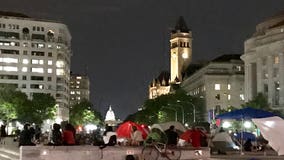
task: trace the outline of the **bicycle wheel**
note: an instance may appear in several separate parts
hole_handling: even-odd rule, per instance
[[[170,160],[179,160],[181,156],[181,150],[175,147],[170,147],[166,149],[166,157]]]
[[[148,146],[146,147],[144,147],[142,151],[143,159],[146,160],[157,160],[159,155],[159,153],[154,147]]]

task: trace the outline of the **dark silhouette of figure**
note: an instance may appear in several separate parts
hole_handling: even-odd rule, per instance
[[[250,151],[248,152],[252,151],[252,148],[253,146],[250,138],[248,138],[246,142],[244,144],[244,150],[246,151]]]
[[[178,139],[178,135],[176,131],[175,132],[175,128],[173,125],[169,127],[170,128],[165,131],[165,132],[167,136],[168,141],[167,142],[168,145],[177,145]]]
[[[50,141],[49,145],[57,145],[55,146],[59,145],[62,145],[62,137],[61,130],[60,132],[61,126],[59,124],[55,123],[54,122],[53,127],[51,138],[51,143]]]
[[[38,144],[40,142],[40,138],[42,133],[41,134],[41,130],[40,126],[36,125],[35,130],[35,139]]]
[[[36,145],[32,142],[33,135],[30,130],[30,124],[25,124],[24,127],[23,131],[20,133],[19,146],[32,146]]]

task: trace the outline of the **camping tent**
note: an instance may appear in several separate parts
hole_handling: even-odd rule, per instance
[[[216,119],[231,119],[242,120],[256,118],[262,118],[276,116],[276,115],[270,112],[264,111],[265,110],[255,109],[250,107],[246,107],[246,108],[236,110],[222,114],[216,116]]]
[[[179,122],[175,121],[172,121],[168,122],[156,124],[153,124],[151,127],[151,129],[156,128],[162,130],[160,131],[164,131],[168,129],[169,129],[169,127],[173,125],[178,132],[182,133],[186,131],[186,128]]]
[[[136,126],[137,129],[142,132],[142,135],[144,139],[147,137],[148,132],[140,125],[134,122],[128,121],[126,122],[125,122],[119,125],[119,126],[116,131],[118,137],[121,138],[131,138],[132,128],[134,126]]]
[[[219,115],[216,116],[216,119],[230,119],[243,120],[241,121],[256,118],[260,118],[271,117],[276,116],[276,115],[270,112],[264,111],[265,110],[256,109],[249,107],[245,107],[247,108],[244,108],[236,110],[226,113]],[[240,135],[241,139],[243,139],[244,135],[242,134]],[[241,147],[241,153],[242,151],[242,145]]]
[[[284,131],[284,121],[282,118],[276,116],[272,117],[263,118],[255,119],[251,119],[260,130],[264,138],[269,141],[269,145],[279,154],[277,155],[284,155],[284,144],[282,140],[283,139]]]

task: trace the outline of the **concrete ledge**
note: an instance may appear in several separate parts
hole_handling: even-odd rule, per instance
[[[100,147],[87,145],[85,146],[24,146],[20,147],[20,160],[81,160],[125,160],[126,155],[135,155],[136,159],[143,159],[141,154],[142,150],[142,147],[130,147],[112,146],[108,146],[102,150],[98,148]],[[208,158],[210,157],[209,150],[206,148],[201,149],[202,153],[201,155],[196,154],[194,150],[181,149],[181,160],[189,159]]]

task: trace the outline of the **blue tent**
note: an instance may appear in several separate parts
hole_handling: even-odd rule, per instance
[[[221,114],[216,116],[216,119],[231,119],[242,120],[256,118],[263,118],[267,117],[278,116],[273,113],[258,109],[250,108],[251,107],[246,107],[246,108],[235,110],[227,113]]]
[[[256,137],[253,133],[247,132],[239,132],[241,133],[237,133],[235,136],[234,134],[235,138],[239,139],[243,139],[245,141],[249,139],[251,139],[251,141],[256,141]]]

